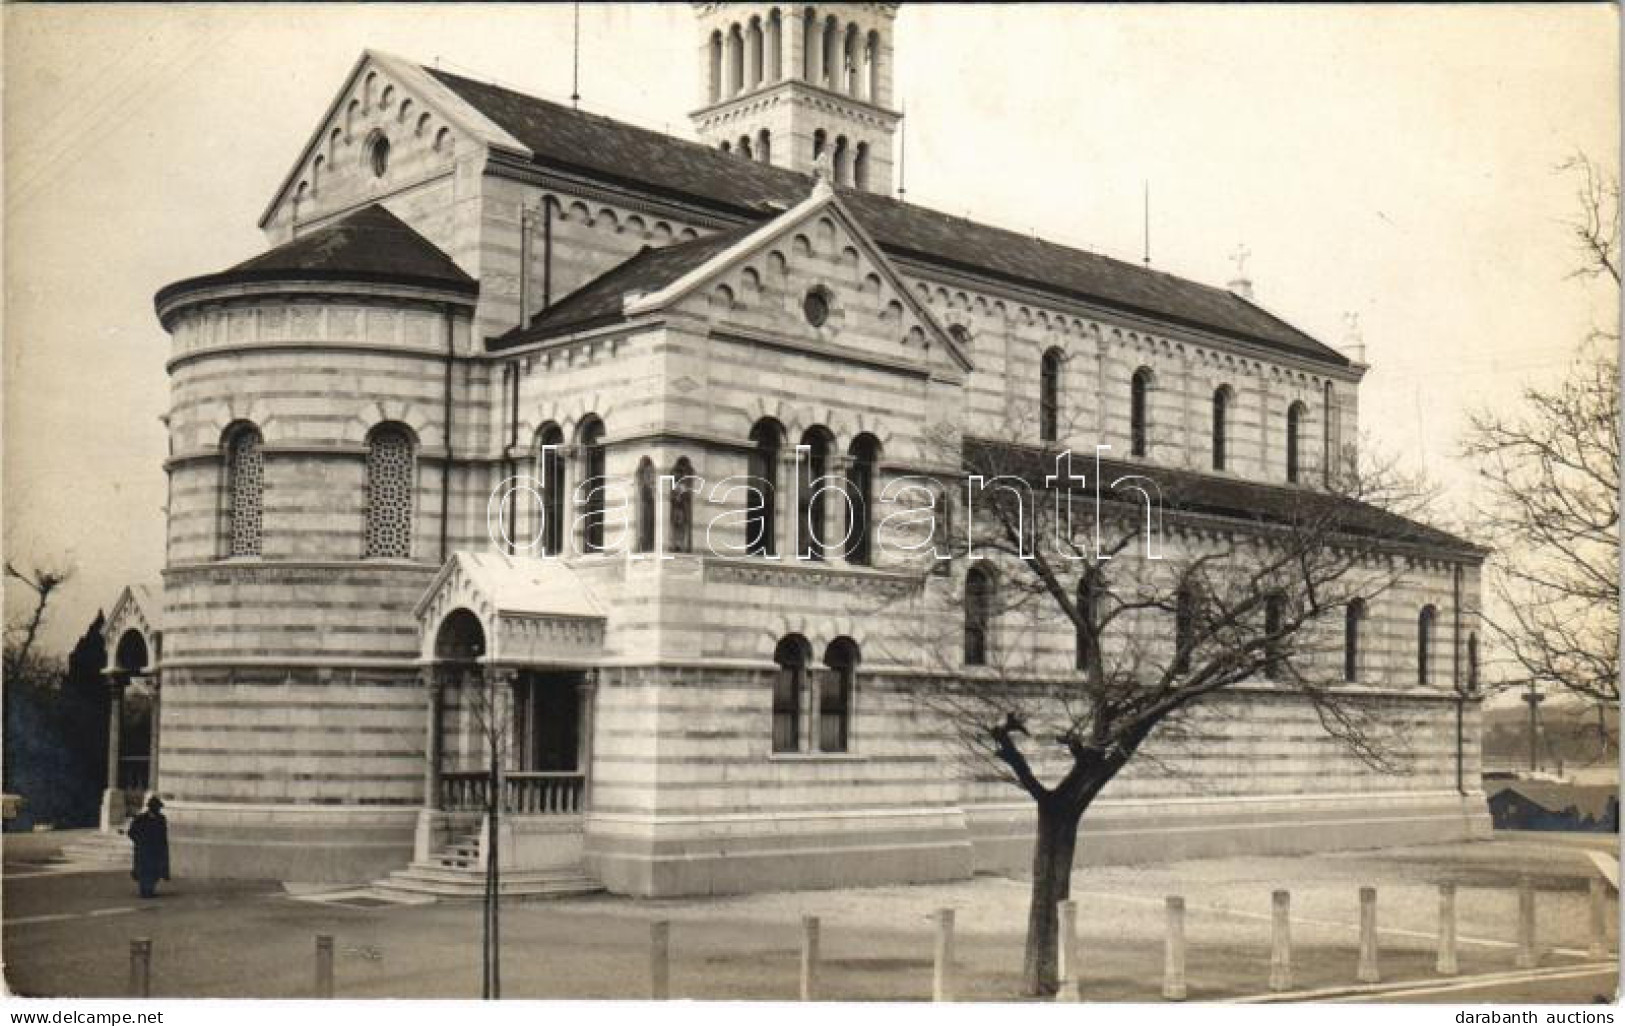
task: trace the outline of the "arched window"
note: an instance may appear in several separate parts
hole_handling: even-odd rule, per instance
[[[765,73],[769,81],[776,82],[783,78],[781,58],[783,45],[781,13],[777,8],[771,12],[767,25],[766,41],[767,59]]]
[[[763,163],[771,163],[771,132],[765,128],[758,132],[755,153],[756,159]]]
[[[645,457],[639,462],[635,479],[636,553],[652,553],[655,547],[656,521],[656,475],[652,461]]]
[[[772,750],[776,753],[792,753],[800,750],[800,724],[806,686],[806,677],[812,649],[804,637],[792,633],[780,640],[773,655],[778,668],[774,681],[772,708]]]
[[[227,432],[224,455],[225,505],[223,551],[230,557],[258,556],[262,553],[264,468],[262,435],[254,425],[245,423],[236,426]]]
[[[556,555],[562,553],[566,512],[565,493],[565,459],[562,451],[564,436],[561,428],[555,424],[543,425],[537,436],[538,456],[538,478],[542,491],[540,539],[543,554]]]
[[[693,497],[697,482],[692,465],[685,456],[677,460],[672,470],[673,486],[669,516],[669,537],[666,548],[673,553],[693,553]]]
[[[1264,676],[1270,681],[1279,681],[1283,675],[1284,661],[1282,656],[1283,640],[1280,636],[1285,623],[1286,601],[1284,596],[1277,593],[1267,597],[1265,604]]]
[[[595,553],[604,551],[605,490],[608,484],[605,475],[604,424],[595,416],[589,416],[579,428],[577,438],[581,454],[581,483],[579,491],[582,514],[582,548],[584,552]]]
[[[1040,441],[1053,442],[1058,439],[1060,412],[1060,383],[1063,354],[1059,348],[1050,348],[1042,354],[1040,370],[1040,398],[1039,402],[1040,424]]]
[[[812,157],[815,162],[821,157],[827,145],[827,135],[824,129],[816,129],[813,135],[813,148]]]
[[[1075,668],[1082,671],[1090,671],[1098,649],[1095,633],[1099,623],[1099,593],[1090,576],[1086,572],[1079,582],[1076,600],[1079,617],[1084,622],[1075,624]]]
[[[414,442],[407,428],[397,424],[384,424],[374,429],[369,436],[366,460],[366,521],[364,558],[410,558],[415,476]]]
[[[1346,682],[1353,683],[1358,681],[1361,670],[1361,650],[1363,625],[1367,614],[1367,607],[1363,599],[1356,598],[1347,604],[1345,612],[1345,626],[1343,676]]]
[[[833,160],[834,170],[834,184],[842,186],[850,186],[852,182],[851,151],[846,137],[842,135],[837,137],[834,146]]]
[[[989,652],[989,638],[994,590],[993,582],[989,573],[981,567],[971,567],[966,576],[964,603],[964,663],[969,666],[982,666],[987,664]]]
[[[1422,686],[1430,685],[1432,679],[1431,666],[1434,635],[1437,613],[1435,606],[1430,604],[1423,607],[1418,616],[1417,651],[1417,683]]]
[[[841,78],[840,65],[840,31],[838,23],[833,15],[826,19],[823,32],[823,60],[821,84],[832,90],[837,89]]]
[[[711,103],[717,103],[721,98],[723,45],[720,30],[712,33],[709,44],[708,61],[708,98]]]
[[[851,521],[846,536],[846,560],[857,565],[869,565],[872,561],[872,518],[874,478],[879,457],[879,442],[873,435],[865,433],[855,437],[849,449],[850,460],[847,471],[847,488],[848,510]]]
[[[1294,402],[1287,411],[1286,437],[1286,471],[1288,483],[1298,483],[1300,475],[1300,446],[1303,421],[1308,409],[1302,402]]]
[[[851,714],[856,672],[860,659],[859,647],[850,638],[840,637],[829,643],[824,656],[824,663],[828,671],[818,689],[818,749],[822,752],[846,752],[849,746]]]
[[[1467,670],[1467,690],[1469,694],[1476,694],[1479,688],[1479,654],[1477,637],[1475,633],[1469,633],[1466,644]]]
[[[736,148],[737,153],[741,155],[748,160],[754,158],[753,147],[750,137],[747,135],[739,138]]]
[[[807,82],[816,84],[820,81],[819,74],[822,59],[821,36],[813,9],[809,7],[803,13],[803,48],[800,72],[801,78]]]
[[[1130,411],[1131,445],[1131,454],[1136,457],[1145,457],[1148,453],[1148,404],[1152,373],[1148,367],[1141,367],[1134,372],[1131,381],[1131,407]]]
[[[860,55],[860,39],[858,26],[854,23],[848,25],[843,41],[842,50],[842,91],[853,96],[858,95],[858,78]]]
[[[1176,594],[1175,627],[1175,653],[1173,669],[1177,673],[1186,673],[1190,672],[1192,650],[1195,643],[1196,621],[1196,596],[1194,588],[1188,584],[1181,587]]]
[[[747,55],[747,85],[754,89],[761,84],[764,66],[764,36],[760,19],[753,17],[750,22],[746,33]]]
[[[776,556],[777,480],[783,431],[778,422],[765,417],[753,426],[750,435],[753,446],[750,469],[752,497],[746,520],[746,547],[749,555]]]
[[[872,31],[868,34],[865,56],[865,68],[867,80],[866,97],[869,101],[878,104],[880,100],[880,56],[879,37],[877,32]]]
[[[1213,395],[1212,408],[1212,469],[1222,471],[1226,469],[1227,455],[1227,438],[1229,409],[1233,394],[1229,386],[1220,386]]]
[[[868,190],[870,181],[870,163],[869,148],[867,143],[860,142],[856,145],[853,166],[853,186],[861,190]]]
[[[727,96],[735,96],[742,91],[744,83],[744,41],[740,26],[735,24],[730,29],[727,39]]]
[[[1332,482],[1333,467],[1336,454],[1336,437],[1340,428],[1335,419],[1334,385],[1329,381],[1324,384],[1323,403],[1322,475],[1323,483],[1329,486]]]
[[[833,440],[827,430],[817,426],[806,429],[799,445],[806,447],[799,455],[802,476],[798,498],[800,505],[796,554],[800,559],[823,560],[825,553],[826,520],[825,515],[826,504],[825,491],[830,485],[823,479],[827,473]]]

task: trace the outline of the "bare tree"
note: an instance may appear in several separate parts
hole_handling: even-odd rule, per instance
[[[1478,411],[1462,447],[1476,461],[1488,495],[1477,513],[1500,552],[1490,581],[1496,602],[1486,613],[1488,628],[1512,667],[1502,686],[1546,685],[1608,708],[1619,703],[1619,617],[1620,389],[1617,327],[1595,330],[1563,382],[1552,388],[1525,388],[1521,409]],[[1619,186],[1617,178],[1580,155],[1560,167],[1577,178],[1577,216],[1568,223],[1582,261],[1570,277],[1620,284],[1618,249]]]
[[[486,835],[483,850],[485,857],[485,886],[482,904],[482,999],[496,1000],[501,998],[501,949],[500,908],[501,904],[500,829],[506,786],[504,772],[511,740],[511,707],[504,699],[504,683],[500,672],[490,667],[463,676],[462,702],[472,718],[475,733],[482,746],[488,774],[485,792]]]
[[[47,606],[54,593],[72,577],[72,570],[68,568],[20,568],[8,560],[4,566],[5,575],[22,583],[33,595],[33,603],[30,611],[18,624],[8,626],[4,671],[7,678],[16,679],[29,665],[30,656],[44,622]]]
[[[1217,700],[1240,688],[1291,698],[1313,712],[1322,728],[1362,762],[1384,772],[1402,771],[1408,758],[1403,717],[1345,682],[1342,652],[1345,615],[1351,603],[1371,602],[1394,585],[1408,554],[1464,544],[1395,513],[1413,513],[1420,492],[1388,472],[1328,474],[1325,489],[1289,488],[1136,468],[1088,455],[1058,464],[1060,454],[1015,442],[1026,433],[1017,423],[1001,440],[964,440],[948,426],[932,442],[940,465],[956,465],[971,508],[958,517],[956,554],[973,560],[964,590],[947,596],[965,619],[942,609],[943,588],[921,587],[914,596],[920,648],[944,660],[923,698],[971,754],[1033,800],[1037,813],[1024,973],[1028,993],[1051,993],[1057,985],[1057,902],[1067,899],[1080,825],[1094,801],[1132,760],[1155,764],[1184,739],[1199,746],[1235,708]]]

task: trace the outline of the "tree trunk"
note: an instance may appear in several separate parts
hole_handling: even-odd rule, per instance
[[[1059,801],[1038,802],[1038,821],[1033,860],[1031,894],[1024,963],[1024,989],[1031,996],[1052,995],[1058,988],[1058,903],[1069,898],[1072,866],[1081,811],[1064,807]]]

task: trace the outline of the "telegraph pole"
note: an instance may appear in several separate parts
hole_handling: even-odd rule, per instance
[[[1528,729],[1529,751],[1529,770],[1535,773],[1539,768],[1538,736],[1539,730],[1539,706],[1545,699],[1534,682],[1530,682],[1528,689],[1522,700],[1529,705],[1529,724]]]

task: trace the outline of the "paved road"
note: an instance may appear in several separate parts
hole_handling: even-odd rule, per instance
[[[1540,874],[1543,943],[1558,948],[1548,965],[1583,964],[1586,859],[1579,852],[1520,837],[1511,842],[1319,856],[1190,861],[1146,867],[1089,867],[1076,876],[1088,1001],[1157,1000],[1162,960],[1163,894],[1187,896],[1191,1001],[1236,999],[1260,992],[1267,974],[1269,889],[1288,885],[1293,893],[1294,969],[1302,988],[1331,988],[1350,984],[1355,962],[1356,882],[1380,887],[1384,977],[1425,983],[1366,1000],[1469,1002],[1587,1001],[1610,990],[1611,976],[1596,970],[1532,981],[1511,981],[1510,883],[1533,869]],[[339,995],[359,997],[474,997],[479,991],[480,909],[468,904],[369,907],[297,901],[275,882],[176,881],[157,901],[142,902],[123,871],[59,874],[42,869],[37,852],[7,840],[3,897],[6,981],[17,992],[36,995],[117,996],[125,986],[129,939],[152,937],[154,993],[175,996],[302,997],[311,994],[314,934],[334,935]],[[954,884],[660,901],[608,897],[505,905],[505,990],[512,997],[631,998],[646,994],[649,921],[672,921],[673,996],[716,999],[792,999],[796,994],[800,914],[823,917],[823,995],[850,1000],[925,999],[931,991],[931,909],[957,908],[958,994],[968,999],[1017,999],[1026,882],[979,876]],[[1455,991],[1440,990],[1432,973],[1433,886],[1441,878],[1460,882],[1464,973],[1502,975]]]

